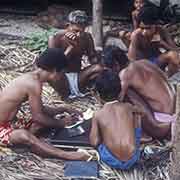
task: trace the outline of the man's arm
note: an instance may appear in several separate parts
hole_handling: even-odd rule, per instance
[[[87,33],[85,34],[87,34],[86,43],[87,43],[86,54],[84,54],[88,56],[88,59],[91,64],[95,64],[100,62],[100,59],[98,59],[98,55],[96,51],[94,46],[94,42],[92,37],[91,34]]]
[[[168,31],[164,28],[160,28],[160,35],[162,39],[160,43],[160,45],[162,45],[165,49],[170,50],[179,50],[179,48],[178,48],[173,40],[170,35]]]
[[[92,122],[90,134],[90,142],[92,146],[97,147],[100,143],[101,139],[100,141],[100,136],[98,124],[98,120],[96,116],[97,115],[95,115],[92,120]]]
[[[40,124],[45,127],[59,127],[61,128],[65,126],[65,125],[64,121],[56,120],[52,118],[43,112],[43,107],[41,99],[41,93],[42,89],[40,85],[37,85],[29,88],[28,98],[31,110],[32,116],[33,121],[39,124]]]
[[[127,103],[127,104],[129,108],[132,112],[134,116],[134,120],[135,128],[142,128],[142,119],[141,118],[145,116],[145,112],[146,113],[142,107],[135,105],[133,105],[129,103]]]
[[[64,30],[62,30],[57,33],[53,35],[49,36],[48,41],[48,47],[51,48],[58,48],[61,44],[60,40],[63,35],[64,35],[66,31]]]
[[[78,111],[79,110],[74,109],[71,107],[67,105],[61,105],[60,107],[56,107],[44,106],[43,107],[44,112],[50,115],[50,116],[54,116],[58,114],[60,114],[66,112],[70,114],[74,114],[82,116],[82,112]]]
[[[119,74],[119,77],[121,81],[121,91],[119,97],[121,102],[122,101],[123,101],[126,94],[127,94],[128,88],[130,86],[130,82],[129,73],[127,69],[122,70]]]
[[[138,10],[134,10],[132,13],[132,16],[133,28],[136,29],[139,27],[139,22],[137,17],[138,17],[139,10],[138,12]]]

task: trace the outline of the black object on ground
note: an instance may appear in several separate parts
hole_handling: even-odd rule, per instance
[[[98,163],[95,161],[85,162],[87,161],[67,161],[66,160],[65,165],[64,175],[68,177],[98,177]]]
[[[56,145],[61,145],[78,146],[91,146],[89,140],[89,136],[91,125],[91,120],[84,121],[81,125],[85,132],[83,134],[75,136],[72,137],[72,136],[69,131],[69,129],[63,128],[65,129],[54,130],[53,134],[52,132],[48,133],[52,135],[48,136],[49,140],[48,140],[51,144]]]

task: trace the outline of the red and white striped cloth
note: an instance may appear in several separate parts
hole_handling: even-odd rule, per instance
[[[4,123],[0,125],[0,142],[1,144],[6,145],[10,144],[9,138],[12,131],[16,129],[29,129],[32,124],[32,119],[27,122],[23,119],[18,119],[16,123],[14,124],[16,125],[12,125],[11,121],[10,123],[9,121]]]

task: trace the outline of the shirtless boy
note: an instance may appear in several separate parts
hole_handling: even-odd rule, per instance
[[[139,21],[138,16],[140,11],[143,6],[144,2],[144,0],[134,0],[134,6],[135,10],[133,11],[132,12],[132,18],[133,24],[133,28],[136,29],[139,27]]]
[[[158,14],[158,9],[156,9],[149,7],[143,7],[141,9],[138,17],[140,22],[139,28],[134,31],[131,36],[131,41],[128,52],[128,56],[130,60],[135,61],[133,60],[147,59],[154,64],[158,65],[163,71],[167,66],[168,70],[167,73],[169,77],[170,76],[177,72],[178,69],[180,65],[180,59],[179,55],[176,50],[178,49],[177,47],[170,37],[166,30],[162,28],[157,24],[159,19]]]
[[[31,151],[42,156],[47,156],[65,159],[75,160],[76,159],[82,160],[88,158],[84,154],[77,152],[67,152],[60,149],[55,148],[51,145],[50,145],[39,139],[35,136],[40,128],[52,128],[50,127],[62,128],[68,123],[72,122],[72,117],[70,116],[64,118],[60,120],[54,118],[57,114],[65,112],[73,113],[74,112],[79,112],[72,109],[66,107],[62,107],[57,109],[45,108],[42,104],[41,96],[43,84],[50,80],[56,79],[57,75],[57,72],[61,72],[67,65],[66,57],[61,49],[52,48],[47,50],[43,53],[40,56],[36,61],[37,69],[32,72],[23,75],[15,79],[6,87],[0,92],[0,142],[4,145],[27,145]],[[22,103],[27,100],[28,100],[31,110],[32,115],[32,119],[28,122],[23,121],[16,118],[16,115]],[[16,119],[17,122],[14,126],[12,122]]]
[[[120,80],[117,75],[109,71],[105,70],[96,80],[95,87],[100,97],[101,102],[104,104],[103,108],[96,112],[92,121],[92,125],[90,135],[90,141],[93,146],[97,148],[100,155],[100,159],[107,164],[113,168],[125,170],[129,169],[133,166],[139,161],[140,157],[140,153],[139,146],[140,148],[141,128],[141,112],[138,108],[134,106],[129,103],[124,103],[117,100],[121,87],[119,86]]]
[[[104,38],[104,41],[106,41],[106,39],[110,36],[120,38],[125,44],[128,49],[131,39],[131,37],[132,31],[126,30],[120,30],[120,31],[116,29],[117,30],[113,30],[106,32],[106,34]],[[132,12],[131,14],[133,27],[133,30],[137,29],[139,26],[139,22],[138,15],[140,11],[140,10],[143,6],[144,2],[144,0],[134,0],[134,8],[135,8]]]
[[[84,31],[86,26],[88,22],[88,18],[85,12],[77,10],[70,13],[68,17],[69,25],[64,31],[60,32],[53,36],[49,37],[48,45],[50,48],[54,47],[63,49],[67,57],[68,61],[68,65],[64,74],[60,75],[58,80],[49,82],[52,86],[56,90],[64,97],[70,96],[71,97],[79,96],[83,96],[83,94],[79,92],[87,86],[89,82],[96,78],[98,74],[102,69],[101,65],[97,64],[97,55],[94,47],[94,43],[91,34]],[[89,61],[92,65],[89,66],[81,70],[81,63],[83,54],[87,56]]]

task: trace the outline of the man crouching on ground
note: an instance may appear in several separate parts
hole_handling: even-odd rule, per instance
[[[85,95],[82,93],[91,82],[93,82],[98,75],[103,69],[102,65],[100,65],[98,61],[99,61],[97,53],[95,50],[94,43],[93,39],[90,33],[84,31],[88,23],[88,15],[83,11],[77,10],[71,12],[68,17],[68,25],[66,29],[59,32],[53,36],[49,36],[48,47],[51,48],[62,48],[67,58],[67,67],[64,73],[59,74],[59,78],[54,81],[49,81],[49,83],[62,97],[67,98],[83,97]],[[82,69],[82,57],[85,55],[88,59],[90,65]]]
[[[37,69],[32,72],[27,73],[21,76],[14,80],[6,87],[0,93],[0,142],[6,145],[27,145],[31,151],[42,156],[46,156],[74,160],[83,160],[87,159],[85,155],[81,153],[77,152],[66,152],[62,150],[56,148],[38,139],[35,135],[40,128],[52,128],[50,127],[63,128],[68,122],[72,121],[71,116],[61,120],[59,120],[52,118],[55,115],[66,111],[70,113],[74,111],[71,109],[67,109],[64,107],[57,109],[52,109],[43,107],[41,97],[43,83],[53,79],[56,79],[57,73],[66,67],[66,58],[61,50],[61,49],[52,48],[47,50],[43,53],[40,56],[36,61]],[[17,120],[20,127],[13,127],[13,122],[15,118],[19,108],[24,100],[28,100],[31,110],[32,116],[32,120],[26,123],[22,120]]]
[[[141,130],[141,116],[143,113],[137,107],[132,105],[129,103],[124,103],[117,100],[121,87],[119,86],[120,80],[117,75],[111,72],[105,71],[97,78],[96,82],[95,87],[99,94],[101,102],[106,103],[101,110],[97,111],[92,121],[92,126],[90,136],[90,141],[92,145],[98,149],[100,156],[101,160],[110,166],[114,168],[121,169],[129,169],[139,161],[140,157],[140,153],[139,146],[140,148]],[[112,81],[111,85],[106,82],[110,82]]]

